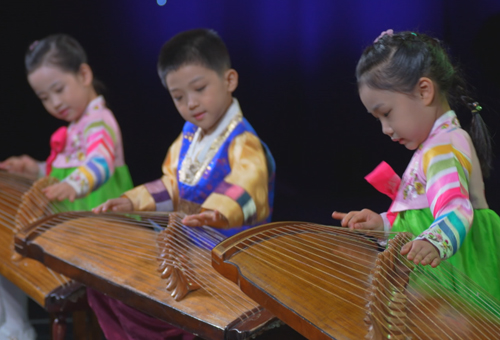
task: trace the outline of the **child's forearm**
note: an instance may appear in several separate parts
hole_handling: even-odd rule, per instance
[[[164,181],[169,181],[165,176],[162,178],[139,186],[124,193],[124,197],[127,197],[133,203],[134,210],[141,211],[161,211],[167,212],[175,210],[171,194],[165,185]]]
[[[102,157],[97,156],[91,158],[83,165],[79,167],[63,180],[74,188],[77,194],[77,197],[80,198],[85,196],[96,190],[109,180],[114,172],[114,166],[110,166],[108,162]]]

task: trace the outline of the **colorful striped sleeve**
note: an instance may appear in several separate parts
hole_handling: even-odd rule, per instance
[[[164,161],[162,168],[163,172],[163,176],[159,179],[136,187],[124,193],[124,196],[128,198],[132,202],[134,210],[139,211],[172,211],[176,210],[179,199],[179,192],[177,184],[177,168],[180,149],[182,142],[182,133],[171,146]]]
[[[469,180],[472,169],[471,157],[462,150],[467,150],[467,147],[458,149],[451,143],[444,143],[430,147],[424,151],[422,163],[423,170],[427,180],[426,187],[426,193],[431,211],[435,219],[429,228],[416,239],[426,239],[438,248],[441,258],[445,259],[450,257],[456,253],[462,244],[472,224],[473,218],[473,209],[469,197]]]
[[[82,197],[94,191],[107,182],[114,172],[114,168],[116,135],[114,130],[102,120],[97,120],[86,126],[84,130],[84,137],[86,145],[86,154],[82,165],[80,166],[64,180],[74,188],[77,193],[77,197]]]
[[[229,163],[231,167],[231,171],[224,179],[214,190],[202,205],[202,208],[208,210],[218,210],[228,219],[230,228],[246,225],[252,225],[267,218],[270,213],[270,208],[268,200],[268,183],[269,177],[265,153],[260,139],[248,131],[236,137],[232,142],[228,151]]]

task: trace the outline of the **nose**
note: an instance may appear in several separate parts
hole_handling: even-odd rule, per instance
[[[382,127],[382,132],[390,137],[392,137],[392,136],[394,132],[392,128],[391,128],[387,122],[381,121]]]
[[[188,98],[188,106],[189,110],[194,110],[199,104],[197,99],[196,96],[192,95],[191,94]]]
[[[60,96],[54,95],[52,96],[51,97],[51,103],[54,108],[57,109],[61,106],[62,102],[60,98],[58,97]]]

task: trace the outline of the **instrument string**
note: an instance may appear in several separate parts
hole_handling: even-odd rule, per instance
[[[363,305],[365,304],[364,302],[360,305],[354,303],[349,299],[345,298],[331,290],[325,289],[324,287],[320,286],[314,281],[310,281],[296,274],[297,270],[296,266],[292,271],[282,268],[284,267],[276,264],[276,271],[283,271],[289,274],[289,275],[297,277],[299,279],[304,281],[320,290],[324,290],[328,294],[332,295],[339,299],[344,301],[351,305],[360,309],[364,311],[365,309]],[[265,262],[268,265],[275,266],[264,259],[265,258],[269,258],[269,253],[264,253],[262,250],[254,248],[249,249],[245,246],[240,249],[246,249],[245,253],[250,255],[256,257],[257,260]],[[275,257],[271,255],[271,256],[278,259],[284,259],[280,256],[284,254],[279,254]],[[286,262],[289,267],[290,265],[290,258],[282,261]],[[336,287],[335,291],[343,288],[328,282]],[[358,295],[357,297],[363,299],[366,303],[366,298]],[[383,320],[379,320],[379,322],[383,323]],[[351,292],[350,291],[351,295],[356,295]],[[266,256],[259,256],[263,254]],[[346,282],[350,285],[352,283]],[[379,309],[377,305],[375,308]],[[382,313],[384,311],[378,310]],[[396,315],[397,319],[400,317]],[[272,248],[271,251],[275,251]],[[396,324],[395,327],[399,327]],[[419,337],[415,333],[415,336]],[[363,289],[366,291],[366,288]]]
[[[385,267],[384,270],[388,273],[383,276],[385,280],[386,278],[392,276],[393,272],[391,267],[388,271]],[[410,240],[408,239],[404,240],[401,240],[400,244],[397,245],[396,248],[399,249],[403,243],[406,243]],[[398,255],[395,259],[395,260],[400,261],[400,265],[402,266],[406,266],[406,262],[401,262],[401,260]],[[423,315],[423,311],[419,308],[419,306],[414,304],[414,308],[415,306],[419,312]],[[432,319],[427,318],[429,322],[434,323],[434,320]],[[407,291],[407,295],[409,295],[413,293],[411,291]],[[454,307],[456,306],[450,306],[456,311],[458,310]],[[395,242],[398,240],[393,240],[390,242]],[[401,287],[404,292],[405,287]],[[413,303],[411,299],[409,303]],[[450,328],[446,325],[443,325],[448,328]],[[437,293],[437,289],[434,289],[436,292]],[[453,333],[452,329],[449,330]],[[427,314],[424,314],[425,315],[427,316]],[[418,301],[417,298],[416,301]],[[440,327],[443,328],[443,326]]]
[[[7,174],[0,170],[0,186],[2,189],[0,192],[1,204],[4,209],[0,213],[0,219],[3,221],[0,224],[14,232],[18,229],[15,224],[15,213],[17,213],[18,209],[22,202],[22,196],[26,194],[30,188],[32,184],[31,180],[28,180],[11,174]],[[49,272],[62,287],[66,286],[70,280],[62,275],[48,268],[47,268]],[[9,214],[4,211],[5,207],[11,209],[13,213]]]
[[[246,246],[239,248],[242,249],[244,249],[242,248],[247,249],[248,245],[244,245]],[[405,243],[410,240],[407,240],[403,243]],[[320,236],[323,237],[323,235]]]
[[[12,231],[14,230],[13,222],[15,222],[10,217],[0,213],[0,218],[2,221],[0,224],[1,225],[7,228]]]
[[[15,193],[20,195],[18,197],[14,194],[4,190],[3,189],[1,193],[2,201],[2,205],[4,205],[16,211],[17,211],[17,207],[18,207],[21,200],[20,196],[21,192],[17,192]]]
[[[307,240],[305,241],[312,245],[313,241],[313,240]],[[150,224],[144,223],[142,224],[150,227]],[[366,244],[366,240],[365,242],[359,242],[361,244]],[[184,241],[178,241],[181,242],[182,245]],[[195,262],[197,261],[195,258],[193,262]],[[316,236],[319,237],[324,236],[322,235],[320,236]],[[347,245],[350,242],[346,242]],[[178,251],[183,249],[177,249]],[[475,296],[473,293],[472,296]],[[306,251],[308,250],[306,249],[305,249]],[[385,267],[384,270],[386,270]],[[323,247],[325,246],[320,246]],[[333,235],[332,237],[334,237]],[[314,239],[313,237],[312,239]],[[357,242],[359,241],[355,241]],[[338,262],[337,260],[336,262]],[[310,249],[310,246],[309,247]],[[470,288],[469,289],[470,291]]]
[[[386,252],[381,254],[382,257],[386,256],[390,256],[390,263],[382,260],[378,262],[380,270],[383,271],[383,275],[378,277],[379,282],[383,281],[385,290],[380,289],[380,285],[376,285],[375,287],[379,293],[385,297],[391,296],[392,287],[396,288],[400,293],[406,295],[408,305],[415,308],[418,313],[412,312],[413,318],[411,319],[414,324],[418,321],[420,328],[424,328],[426,329],[425,333],[433,333],[437,336],[436,330],[446,328],[454,335],[458,336],[446,323],[439,326],[438,321],[431,317],[430,309],[425,305],[421,304],[419,299],[418,299],[407,289],[409,277],[408,280],[404,278],[396,271],[394,267],[399,258],[398,254],[402,243],[406,243],[408,240],[402,234],[400,240],[397,237],[390,242]],[[410,269],[405,262],[400,262],[400,266],[406,269]],[[446,333],[447,338],[452,338],[450,334]],[[411,275],[409,270],[407,275]],[[423,308],[428,312],[424,312]],[[409,307],[410,313],[412,310]],[[434,324],[434,327],[429,326]],[[409,329],[412,330],[411,326]]]
[[[435,278],[430,272],[423,269],[422,266],[417,266],[414,271],[414,275],[418,278],[424,276],[426,280],[414,280],[411,284],[415,287],[419,287],[419,291],[427,291],[431,290],[433,295],[439,298],[431,298],[438,304],[443,305],[442,302],[449,307],[454,313],[460,313],[464,310],[469,311],[475,315],[483,316],[488,319],[497,319],[497,326],[490,323],[485,323],[479,320],[478,321],[483,324],[484,330],[485,330],[491,333],[495,327],[498,330],[500,319],[490,312],[482,302],[475,299],[475,295],[459,289],[458,285],[455,292],[442,285],[446,282],[438,284]],[[460,281],[459,277],[466,278],[463,274],[461,275],[455,275],[454,281],[448,284],[453,287],[452,283],[455,284]],[[473,325],[479,333],[484,332],[475,323]],[[450,266],[445,263],[442,263],[443,268],[448,269]],[[420,283],[420,281],[424,282],[424,287]],[[479,289],[481,289],[475,283],[473,284]],[[464,298],[459,297],[464,295]],[[447,280],[441,280],[442,282]]]
[[[456,295],[452,296],[449,294],[447,289],[443,289],[443,285],[438,288],[438,282],[432,281],[434,293],[441,298],[438,302],[435,298],[431,298],[439,305],[439,301],[442,301],[448,304],[451,309],[456,313],[460,313],[461,308],[454,305],[452,305],[448,302],[453,300],[456,304]],[[435,319],[426,316],[431,313],[424,313],[420,308],[419,305],[414,304],[412,299],[410,301],[419,312],[427,317],[428,321],[435,324]],[[441,326],[435,329],[441,329],[445,327],[449,329],[451,333],[456,333],[446,323],[440,322]],[[411,239],[406,239],[404,240],[400,240],[399,244],[396,244],[396,249],[400,250],[401,245],[406,243]],[[396,256],[395,260],[400,262],[400,265],[406,267],[406,261],[402,262],[400,257]],[[394,272],[391,270],[387,271],[387,273],[383,278],[391,277]],[[484,334],[475,324],[471,325],[480,333]],[[414,280],[412,283],[412,287],[418,286],[419,279],[416,285]],[[407,290],[407,295],[413,295],[412,291]],[[429,280],[425,280],[425,284],[429,287]],[[424,270],[419,265],[418,268],[419,272]],[[419,299],[415,297],[415,301],[420,301]],[[443,298],[443,293],[448,296],[444,297]],[[406,287],[400,287],[404,290]],[[428,312],[431,311],[427,308],[426,308]],[[392,240],[397,242],[399,240]],[[468,303],[471,307],[473,306],[469,303]],[[400,251],[398,250],[397,255]],[[413,273],[415,274],[415,270]]]
[[[198,228],[190,228],[183,225],[179,221],[175,221],[168,228],[176,228],[176,236],[184,239],[183,244],[180,248],[173,242],[168,245],[173,247],[176,253],[182,253],[186,250],[181,247],[187,247],[195,251],[195,256],[190,251],[190,259],[194,267],[202,270],[197,271],[193,276],[190,271],[184,272],[193,281],[198,283],[204,288],[209,288],[213,295],[217,295],[226,302],[226,305],[234,305],[234,300],[243,307],[238,312],[244,314],[249,313],[248,310],[256,307],[257,304],[243,296],[237,287],[230,281],[219,275],[211,266],[211,258],[209,249],[202,249],[193,245],[191,240],[186,235],[186,231],[194,237],[200,234]],[[218,240],[224,237],[213,229],[212,231],[214,234],[210,236],[213,240]],[[208,276],[203,274],[208,268],[212,275]],[[210,245],[209,241],[204,243],[206,246]],[[226,285],[222,285],[218,281],[223,281]],[[207,233],[203,233],[203,237],[207,237]],[[227,293],[235,294],[237,299],[233,296]],[[247,307],[250,302],[251,308]]]
[[[494,306],[493,309],[500,310],[500,306],[492,300],[492,299],[487,293],[482,295],[480,300],[478,297],[478,292],[483,290],[474,282],[472,280],[456,269],[444,262],[440,265],[440,269],[443,273],[445,278],[444,282],[449,286],[454,286],[463,294],[467,295],[466,303],[468,303],[471,308],[476,308],[478,311],[485,312],[485,308],[480,309],[476,306],[481,304],[484,308],[487,305]],[[430,273],[426,271],[420,266],[418,266],[419,271],[431,278]],[[476,291],[471,290],[471,286],[476,288]],[[470,303],[469,300],[475,302],[475,304]],[[448,298],[451,298],[448,293]],[[469,284],[465,284],[466,281]]]
[[[464,285],[462,281],[460,281],[460,284],[466,289],[470,291],[471,293],[472,291],[470,288],[470,287]],[[470,280],[471,279],[464,276],[465,279],[466,277],[468,281],[473,282]],[[405,243],[411,240],[409,239],[402,242],[404,242]],[[448,273],[449,277],[454,277],[449,273]],[[446,270],[449,272],[448,267],[446,267]],[[491,299],[490,297],[490,301],[493,302]],[[478,288],[480,288],[479,286]],[[472,295],[471,296],[472,298]],[[497,309],[498,311],[498,308]]]
[[[151,246],[151,239],[149,243],[145,243],[139,242],[140,243],[137,247],[141,251],[131,251],[123,249],[125,243],[119,242],[120,246],[113,245],[119,253],[128,254],[134,253],[136,255],[145,257],[151,260],[157,260],[157,256],[154,251],[149,255],[144,255],[145,251],[144,246]],[[206,278],[210,278],[202,274],[200,276],[196,276],[195,279],[200,280],[204,288],[209,289],[207,291],[213,295],[219,295],[222,299],[226,300],[228,305],[235,304],[230,301],[224,296],[224,292],[219,289]],[[57,234],[56,236],[52,235],[44,235],[45,238],[49,238],[54,241],[59,242],[62,240],[66,241],[66,244],[70,242],[72,238],[63,236]],[[77,227],[83,226],[88,232],[89,226],[77,220],[73,220],[71,224],[76,224]],[[47,224],[55,226],[59,223],[62,223],[60,214],[54,221],[50,221],[50,223],[45,223]],[[207,250],[207,254],[205,257],[205,266],[210,266],[210,258]],[[241,292],[237,288],[231,287],[233,291],[237,293],[238,296],[242,296]],[[109,246],[102,242],[93,241],[93,243],[99,243],[105,246]],[[64,230],[71,233],[75,233],[73,230]],[[148,233],[154,234],[155,232],[147,230]],[[75,232],[79,235],[83,235],[79,232]],[[220,277],[217,273],[215,277]],[[246,311],[249,309],[241,310],[239,311]],[[258,306],[253,304],[252,307]],[[39,232],[40,227],[36,232]],[[102,228],[103,231],[107,228]],[[242,315],[242,312],[238,313]],[[95,217],[97,215],[92,215]],[[234,285],[231,283],[233,287]]]

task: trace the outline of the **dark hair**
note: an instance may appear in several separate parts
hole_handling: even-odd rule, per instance
[[[358,87],[365,85],[371,88],[411,94],[421,77],[428,77],[436,83],[439,91],[443,94],[452,106],[458,103],[463,103],[470,109],[477,108],[478,104],[468,95],[465,82],[458,68],[453,66],[447,53],[439,40],[424,34],[419,34],[412,32],[402,32],[394,34],[386,34],[382,36],[374,43],[365,49],[356,67],[356,75]],[[477,110],[473,110],[470,131],[471,138],[476,148],[484,178],[488,177],[491,169],[492,153],[491,139],[488,129],[481,116],[477,114]]]
[[[76,73],[79,71],[82,64],[87,63],[87,56],[85,51],[77,40],[66,34],[55,34],[33,42],[29,47],[25,55],[25,67],[28,75],[43,65],[50,65],[55,66],[66,72]],[[99,95],[105,87],[94,77],[93,82],[93,86]]]
[[[213,70],[221,75],[227,70],[231,68],[230,56],[224,43],[217,33],[210,29],[192,29],[178,34],[165,43],[161,49],[157,65],[158,73],[163,85],[166,87],[166,76],[170,71],[174,71],[187,64],[198,64]]]

